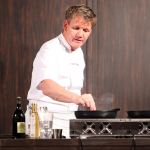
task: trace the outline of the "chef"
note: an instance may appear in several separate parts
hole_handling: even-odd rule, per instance
[[[63,129],[62,135],[69,137],[69,119],[75,119],[74,111],[77,111],[79,103],[92,111],[96,109],[95,103],[91,94],[81,94],[81,88],[83,87],[84,73],[83,73],[85,66],[84,58],[82,50],[80,47],[84,44],[90,35],[91,32],[96,23],[96,16],[92,10],[88,7],[82,4],[81,5],[77,5],[69,7],[66,11],[65,15],[65,19],[63,25],[63,31],[60,35],[53,39],[43,44],[41,48],[37,54],[33,63],[33,68],[32,75],[31,84],[30,88],[28,92],[27,98],[29,101],[29,107],[33,103],[37,103],[38,107],[47,107],[49,112],[53,112],[53,129]]]

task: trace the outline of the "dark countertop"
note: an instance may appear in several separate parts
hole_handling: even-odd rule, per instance
[[[5,149],[5,150],[9,149],[16,150],[28,150],[32,149],[37,150],[68,150],[66,149],[73,150],[82,150],[81,147],[81,143],[80,139],[20,139],[2,138],[4,139],[0,139],[0,149]],[[135,150],[133,149],[134,145],[134,141],[132,138],[128,139],[116,138],[118,139],[108,138],[104,139],[100,138],[90,138],[88,139],[82,139],[83,150],[126,150]],[[136,140],[136,150],[150,150],[150,138],[139,138],[137,139]]]

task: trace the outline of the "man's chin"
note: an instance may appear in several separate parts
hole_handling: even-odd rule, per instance
[[[80,45],[77,46],[77,45],[73,47],[72,48],[73,51],[77,50],[78,48],[82,46],[82,44]]]
[[[84,44],[82,43],[77,43],[73,46],[76,48],[78,48],[82,46]]]

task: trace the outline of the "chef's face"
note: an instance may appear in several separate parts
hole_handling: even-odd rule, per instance
[[[63,28],[64,29],[63,33],[64,37],[68,43],[71,47],[74,52],[77,48],[81,47],[84,43],[85,43],[89,36],[92,30],[92,27],[91,22],[89,22],[85,21],[82,17],[78,16],[76,17],[71,19],[70,24],[68,24],[67,20],[64,21]]]

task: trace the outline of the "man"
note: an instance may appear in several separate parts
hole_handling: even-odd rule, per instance
[[[81,89],[83,86],[83,73],[85,66],[83,55],[83,53],[80,47],[85,43],[89,36],[92,30],[96,23],[96,16],[92,10],[88,7],[84,5],[77,5],[68,8],[65,15],[65,20],[63,24],[63,34],[61,34],[57,37],[47,42],[42,46],[35,59],[33,64],[33,68],[31,84],[30,90],[29,90],[27,99],[29,100],[29,107],[33,103],[37,103],[38,107],[42,107],[47,106],[49,112],[53,112],[54,117],[53,120],[53,128],[58,129],[63,129],[63,135],[67,137],[69,136],[69,119],[75,119],[74,112],[78,109],[78,105],[81,104],[87,107],[91,110],[96,110],[95,103],[91,94],[85,94],[81,95]]]

